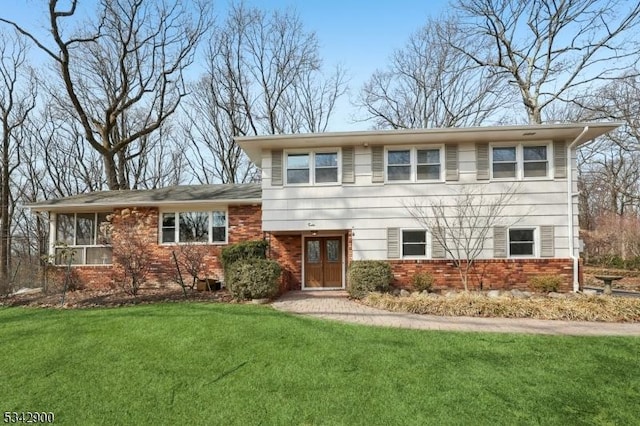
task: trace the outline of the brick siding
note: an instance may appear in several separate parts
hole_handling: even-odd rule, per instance
[[[174,282],[176,274],[175,264],[172,258],[172,250],[179,256],[182,245],[177,244],[159,245],[159,212],[157,208],[135,208],[150,220],[148,220],[142,234],[146,240],[150,241],[151,261],[149,274],[147,278],[150,285],[160,285]],[[261,240],[263,236],[261,225],[261,205],[230,205],[228,209],[228,244],[251,240]],[[118,268],[117,264],[109,266],[88,266],[80,265],[72,267],[73,273],[82,287],[90,289],[105,289],[118,287],[114,280],[114,271]],[[223,274],[222,267],[219,259],[221,251],[226,245],[215,244],[206,244],[205,269],[202,273],[203,277],[222,278]],[[52,274],[57,281],[64,278],[64,267],[57,267]],[[118,215],[115,214],[113,226],[118,227]],[[183,279],[191,278],[186,272],[182,271]],[[122,210],[116,208],[116,213]]]
[[[268,236],[269,246],[269,258],[277,261],[282,266],[282,272],[280,290],[281,293],[290,290],[297,290],[301,289],[302,283],[302,248],[301,235],[283,235],[271,234]]]
[[[228,244],[251,240],[259,240],[266,236],[269,242],[269,257],[277,261],[283,269],[280,292],[302,288],[302,242],[301,235],[263,234],[261,223],[261,205],[233,205],[228,207]],[[470,275],[469,284],[470,289],[528,289],[528,281],[532,276],[542,274],[562,275],[564,279],[561,291],[572,291],[572,259],[491,259],[476,261],[476,266]],[[434,275],[436,288],[463,288],[457,269],[450,260],[390,260],[394,276],[393,285],[400,288],[411,288],[411,278],[418,272],[428,272]],[[148,220],[143,233],[151,243],[152,260],[148,280],[151,285],[160,285],[173,282],[176,270],[172,257],[172,250],[179,254],[181,246],[176,244],[166,245],[159,244],[158,226],[159,212],[157,208],[137,208]],[[81,287],[93,289],[103,289],[116,288],[113,272],[119,265],[101,266],[72,266],[73,273]],[[212,245],[206,245],[205,270],[202,275],[208,277],[221,278],[223,274],[220,258],[221,251],[226,245]],[[353,259],[352,236],[349,230],[345,235],[345,251],[347,269]],[[52,279],[62,282],[64,275],[64,267],[56,267],[51,274]],[[582,267],[578,276],[582,284]],[[183,271],[183,278],[188,278],[187,274]],[[114,221],[114,227],[119,225]]]
[[[477,260],[474,269],[469,275],[469,289],[479,290],[502,289],[512,289],[529,290],[529,278],[537,275],[561,275],[564,279],[559,291],[572,291],[573,269],[572,259],[490,259],[488,260]],[[394,276],[394,287],[411,289],[411,279],[418,272],[427,272],[433,275],[435,288],[445,288],[462,289],[463,285],[457,269],[450,260],[399,260],[390,262]]]

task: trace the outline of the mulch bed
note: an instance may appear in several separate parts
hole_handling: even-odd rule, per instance
[[[201,292],[188,290],[186,299],[181,288],[169,287],[167,288],[148,288],[140,289],[137,296],[130,295],[120,290],[82,290],[66,292],[64,306],[61,304],[62,296],[60,292],[49,294],[42,293],[13,295],[0,298],[0,306],[23,306],[49,308],[81,308],[112,307],[163,302],[180,302],[187,301],[210,302],[232,302],[232,298],[228,291],[224,290],[212,292],[207,291]]]

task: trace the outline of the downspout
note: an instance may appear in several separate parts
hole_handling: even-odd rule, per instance
[[[567,147],[567,192],[568,224],[569,252],[569,256],[573,263],[573,292],[579,292],[579,256],[575,256],[575,246],[574,241],[575,237],[574,228],[574,218],[573,199],[574,195],[573,190],[572,156],[572,150],[580,143],[582,138],[590,128],[586,125],[578,137],[571,142]]]

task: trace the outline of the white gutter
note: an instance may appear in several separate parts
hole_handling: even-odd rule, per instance
[[[579,144],[582,138],[587,132],[589,130],[589,126],[585,126],[583,130],[576,139],[567,146],[567,187],[568,227],[569,249],[569,255],[573,262],[573,291],[575,292],[579,291],[579,256],[575,256],[575,246],[574,241],[575,237],[574,228],[573,189],[572,162],[572,149]]]

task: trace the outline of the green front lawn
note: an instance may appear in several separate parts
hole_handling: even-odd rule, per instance
[[[277,312],[266,306],[176,303],[111,309],[75,310],[0,308],[0,411],[53,411],[59,424],[435,424],[632,424],[640,419],[640,339],[454,333],[372,328],[297,317]]]

